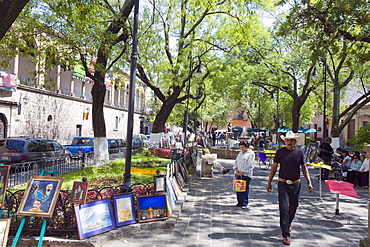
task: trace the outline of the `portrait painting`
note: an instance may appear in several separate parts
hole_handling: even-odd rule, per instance
[[[121,226],[136,223],[136,218],[134,202],[134,198],[132,194],[125,194],[121,195],[118,195],[113,197],[114,207],[115,216],[116,226]]]
[[[11,165],[0,165],[0,207],[1,209],[4,205],[6,191],[8,183],[8,179]]]
[[[73,203],[80,204],[84,204],[86,201],[88,189],[88,182],[81,182],[75,181],[72,188],[71,199],[69,200]]]
[[[166,191],[166,175],[155,175],[157,176],[153,176],[154,180],[154,190],[156,194],[159,193],[167,192]]]
[[[84,239],[107,231],[111,230],[115,228],[115,226],[110,199],[102,200],[91,202],[85,204],[75,205],[75,211],[78,229],[80,239]]]
[[[166,194],[161,194],[161,195],[139,196],[137,198],[137,206],[138,218],[138,222],[146,222],[160,220],[164,220],[168,219],[168,212],[167,205]]]
[[[0,245],[1,247],[5,247],[7,246],[7,242],[8,238],[9,230],[11,222],[11,219],[9,218],[5,218],[7,219],[0,219]]]
[[[17,214],[27,216],[50,217],[52,216],[56,202],[58,198],[59,192],[64,178],[60,177],[40,176],[32,176],[28,182],[27,187],[20,204]]]

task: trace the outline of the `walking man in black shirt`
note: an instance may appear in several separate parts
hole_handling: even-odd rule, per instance
[[[301,186],[300,175],[300,167],[304,176],[308,183],[308,192],[312,192],[313,189],[308,171],[304,161],[304,155],[301,149],[296,146],[297,141],[299,141],[299,136],[291,131],[288,131],[285,137],[281,136],[287,147],[280,148],[276,153],[273,165],[271,169],[268,181],[266,188],[268,192],[272,191],[271,183],[279,164],[280,164],[278,183],[278,193],[280,217],[280,227],[282,231],[283,241],[283,245],[290,245],[290,238],[291,224],[294,218],[299,202],[299,195]]]

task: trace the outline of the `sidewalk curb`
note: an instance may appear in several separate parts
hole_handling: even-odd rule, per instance
[[[181,193],[180,197],[176,204],[174,209],[169,219],[164,221],[157,221],[142,223],[137,223],[125,226],[120,227],[105,233],[100,234],[89,238],[81,240],[78,239],[78,236],[74,236],[70,238],[44,237],[42,244],[43,246],[52,247],[63,247],[67,246],[78,247],[100,247],[105,243],[111,240],[115,240],[119,238],[122,238],[126,235],[140,232],[141,231],[145,231],[165,229],[173,229],[177,223],[180,216],[187,196],[192,182],[194,178],[197,174],[193,172],[185,189]],[[28,247],[33,247],[38,245],[39,237],[20,237],[17,243],[17,246]],[[14,237],[9,237],[8,241],[7,246],[11,246],[14,239]]]

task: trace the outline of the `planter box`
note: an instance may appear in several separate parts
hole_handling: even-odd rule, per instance
[[[231,159],[235,159],[239,153],[241,151],[239,150],[222,149],[211,148],[211,153],[216,153],[218,158]]]

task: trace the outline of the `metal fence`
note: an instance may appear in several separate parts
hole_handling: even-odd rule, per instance
[[[59,159],[61,158],[53,159],[47,159],[45,158],[39,161],[21,163],[12,165],[11,170],[8,181],[8,187],[11,188],[21,185],[26,184],[29,180],[31,176],[38,176],[42,170],[48,170],[57,171],[59,175],[69,173],[77,170],[82,169],[82,159],[75,157],[71,159]]]
[[[60,190],[52,217],[47,222],[47,226],[45,236],[70,237],[78,233],[75,215],[74,204],[70,202],[71,196],[71,191]],[[27,183],[30,177],[34,175],[39,175],[42,169],[53,170],[58,171],[59,175],[83,168],[82,167],[82,159],[73,159],[67,163],[63,163],[62,160],[54,159],[52,160],[44,160],[40,163],[36,162],[30,162],[14,169],[11,174],[9,180],[9,186],[17,184]],[[86,202],[91,202],[108,198],[112,199],[114,195],[124,194],[129,192],[133,194],[135,198],[139,195],[150,195],[154,193],[154,187],[153,182],[134,183],[129,187],[125,185],[119,185],[90,189],[88,193]],[[7,190],[4,206],[1,210],[2,218],[11,218],[10,235],[15,235],[20,223],[24,216],[18,216],[17,211],[23,197],[25,190]],[[43,218],[39,217],[27,217],[22,232],[22,236],[36,236],[40,234],[40,230],[42,226]],[[169,166],[173,166],[178,162],[184,162],[187,168],[196,162],[192,159],[196,158],[195,151],[191,150],[188,154],[176,160],[172,160]],[[87,159],[84,161],[88,163],[91,161]],[[176,170],[171,167],[170,171]]]

